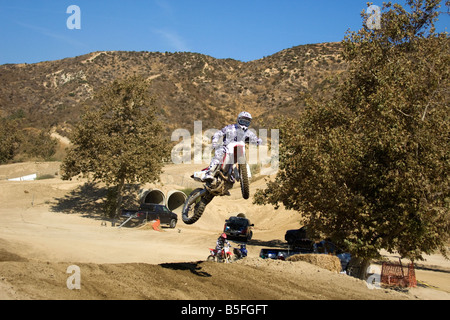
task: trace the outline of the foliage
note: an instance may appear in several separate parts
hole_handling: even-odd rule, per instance
[[[12,160],[15,155],[21,140],[20,135],[17,129],[17,123],[15,120],[11,120],[2,118],[0,118],[0,164],[6,163],[10,160]]]
[[[0,118],[0,164],[27,159],[51,160],[56,151],[57,141],[51,137],[47,131],[31,128],[23,128],[22,112],[18,112],[18,116],[14,115],[6,118]]]
[[[288,208],[300,211],[304,216],[304,220],[316,233],[330,238],[357,256],[365,258],[378,257],[381,248],[391,252],[397,251],[404,257],[419,259],[437,249],[445,254],[450,228],[449,204],[450,200],[449,174],[450,170],[449,71],[450,62],[448,34],[436,34],[434,28],[440,0],[408,0],[409,12],[398,4],[384,3],[380,29],[371,30],[365,26],[357,32],[349,32],[343,41],[343,56],[349,67],[333,98],[326,101],[311,101],[300,119],[286,119],[280,126],[280,170],[275,180],[268,183],[266,190],[259,190],[254,198],[256,203],[283,204]],[[369,18],[362,14],[364,22]]]
[[[46,160],[46,161],[51,160],[53,155],[55,154],[58,143],[57,140],[52,138],[49,133],[45,131],[35,132],[35,130],[23,130],[22,133],[22,139],[19,151],[24,157],[29,157],[41,159]]]
[[[70,179],[80,174],[85,176],[91,175],[94,181],[101,181],[115,188],[115,192],[109,192],[117,198],[115,214],[118,216],[121,204],[123,188],[125,183],[146,183],[158,180],[162,170],[163,162],[168,156],[169,144],[162,134],[162,127],[155,117],[155,108],[148,94],[148,82],[140,77],[133,77],[123,80],[117,80],[104,88],[97,94],[96,99],[99,103],[99,107],[86,110],[71,139],[73,144],[62,164],[63,179]]]

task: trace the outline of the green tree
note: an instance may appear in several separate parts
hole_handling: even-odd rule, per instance
[[[18,125],[17,121],[4,118],[0,118],[0,164],[7,163],[8,161],[13,159],[16,153],[21,141],[21,137],[18,131]]]
[[[92,177],[94,181],[100,181],[113,188],[109,194],[114,195],[116,205],[114,212],[108,214],[117,217],[120,211],[125,183],[144,183],[157,181],[162,171],[163,162],[169,155],[169,143],[163,135],[162,125],[157,119],[153,103],[148,94],[148,82],[140,77],[133,77],[125,80],[115,81],[98,92],[96,99],[99,103],[99,107],[85,112],[75,130],[71,140],[73,144],[62,164],[63,179],[70,179],[80,174]]]
[[[438,249],[445,255],[450,228],[449,204],[450,200],[450,173],[449,42],[447,34],[436,34],[434,26],[439,14],[439,0],[407,0],[410,11],[397,4],[383,4],[380,29],[370,30],[365,23],[369,17],[363,13],[364,27],[357,32],[349,32],[343,41],[343,56],[349,67],[342,79],[334,96],[327,101],[311,101],[300,119],[286,119],[280,126],[280,170],[274,181],[268,183],[266,189],[257,191],[254,202],[262,204],[284,205],[303,214],[305,224],[310,225],[316,236],[325,236],[364,260],[378,257],[381,249],[399,252],[401,256],[416,260]]]
[[[46,160],[51,160],[55,153],[58,144],[57,140],[51,137],[48,131],[42,130],[43,131],[33,130],[22,130],[22,140],[20,145],[19,152],[21,156],[27,158],[32,157],[41,159]]]

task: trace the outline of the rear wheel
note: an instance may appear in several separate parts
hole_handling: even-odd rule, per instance
[[[241,164],[243,165],[239,165],[240,182],[241,190],[242,195],[244,199],[248,199],[250,194],[249,189],[249,182],[247,170],[247,165],[245,164]]]
[[[177,221],[178,220],[172,219],[169,224],[169,227],[173,229],[174,228],[176,227]]]

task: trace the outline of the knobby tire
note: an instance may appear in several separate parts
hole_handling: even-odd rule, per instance
[[[249,188],[249,182],[247,170],[247,165],[245,164],[241,164],[243,165],[239,165],[240,183],[242,195],[244,199],[248,199],[250,195]]]
[[[200,199],[200,200],[188,206],[185,205],[182,212],[182,219],[185,224],[192,224],[196,222],[202,215],[207,205],[212,200],[213,196],[212,197],[209,193],[205,193]],[[196,189],[191,193],[186,201],[186,205],[192,197],[203,189],[199,188],[197,189]],[[194,209],[194,213],[190,218],[188,215],[191,210],[192,205],[193,207],[194,205],[193,211]]]

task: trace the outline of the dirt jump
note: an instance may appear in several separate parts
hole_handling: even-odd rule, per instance
[[[150,227],[118,227],[98,214],[102,188],[83,180],[63,181],[58,177],[59,162],[0,165],[0,300],[13,300],[65,299],[74,300],[112,299],[139,300],[364,300],[450,299],[450,263],[438,254],[430,256],[416,271],[419,286],[405,290],[370,289],[366,282],[313,263],[294,259],[286,261],[259,258],[260,249],[270,247],[285,247],[284,235],[286,230],[299,228],[299,213],[281,208],[277,210],[270,206],[254,206],[251,199],[243,200],[238,186],[231,190],[231,196],[214,199],[208,206],[200,220],[192,225],[186,225],[179,219],[174,229],[156,223]],[[206,261],[209,251],[222,231],[225,219],[242,212],[254,223],[253,238],[247,243],[248,257],[229,264]],[[155,187],[166,192],[201,186],[188,178],[194,170],[201,169],[201,165],[170,165],[165,168],[160,184],[146,187]],[[55,178],[30,181],[12,181],[6,180],[35,173],[39,176],[51,175]],[[265,185],[263,177],[251,182],[251,194]]]

